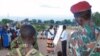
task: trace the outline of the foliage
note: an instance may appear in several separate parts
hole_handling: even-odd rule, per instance
[[[65,19],[65,20],[62,21],[62,24],[67,24],[68,25],[72,23],[70,20]]]
[[[35,24],[36,22],[37,24],[37,20],[36,19],[32,19],[31,22]]]
[[[46,29],[46,25],[42,24],[35,24],[33,25],[37,31],[41,31]]]
[[[59,25],[59,24],[63,23],[60,21],[56,21],[55,24]]]
[[[49,22],[50,24],[54,24],[55,23],[54,20],[50,20]]]
[[[4,19],[1,20],[1,23],[4,24],[10,23],[14,21],[9,19],[4,18]]]
[[[39,19],[37,23],[40,24],[43,22],[40,20]]]
[[[92,14],[93,21],[94,21],[97,26],[100,26],[100,13],[98,12],[96,12]]]

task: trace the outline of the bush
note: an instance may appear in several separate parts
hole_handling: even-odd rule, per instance
[[[33,25],[37,31],[41,31],[46,29],[46,25],[42,24],[43,25],[38,24],[34,24],[36,25]]]

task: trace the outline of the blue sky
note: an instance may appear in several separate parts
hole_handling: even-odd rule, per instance
[[[70,7],[74,4],[80,1],[84,1],[82,0],[0,0],[0,16],[4,16],[9,17],[13,16],[24,17],[30,17],[39,18],[52,19],[53,17],[57,19],[58,20],[68,18],[68,19],[73,18],[73,15],[70,11]],[[95,12],[97,11],[100,12],[99,1],[100,0],[85,0],[88,1],[92,6],[92,11]],[[19,20],[21,19],[16,19]]]

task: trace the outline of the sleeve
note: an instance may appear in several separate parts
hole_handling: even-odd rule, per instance
[[[19,37],[18,37],[12,41],[11,44],[11,49],[15,47],[17,47],[18,43],[20,46],[21,42],[21,38]]]
[[[40,52],[39,56],[43,56],[45,55],[42,55]]]
[[[16,46],[17,38],[11,42],[11,49]]]
[[[37,56],[44,56],[42,53],[38,52],[34,55]]]
[[[16,49],[12,49],[14,50],[9,51],[6,56],[18,56],[17,51],[16,53]]]

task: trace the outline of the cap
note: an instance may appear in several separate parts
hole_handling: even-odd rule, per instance
[[[84,1],[80,1],[82,2],[79,2],[73,5],[70,10],[71,10],[72,13],[76,13],[80,12],[85,11],[91,8],[91,6],[88,2]]]

